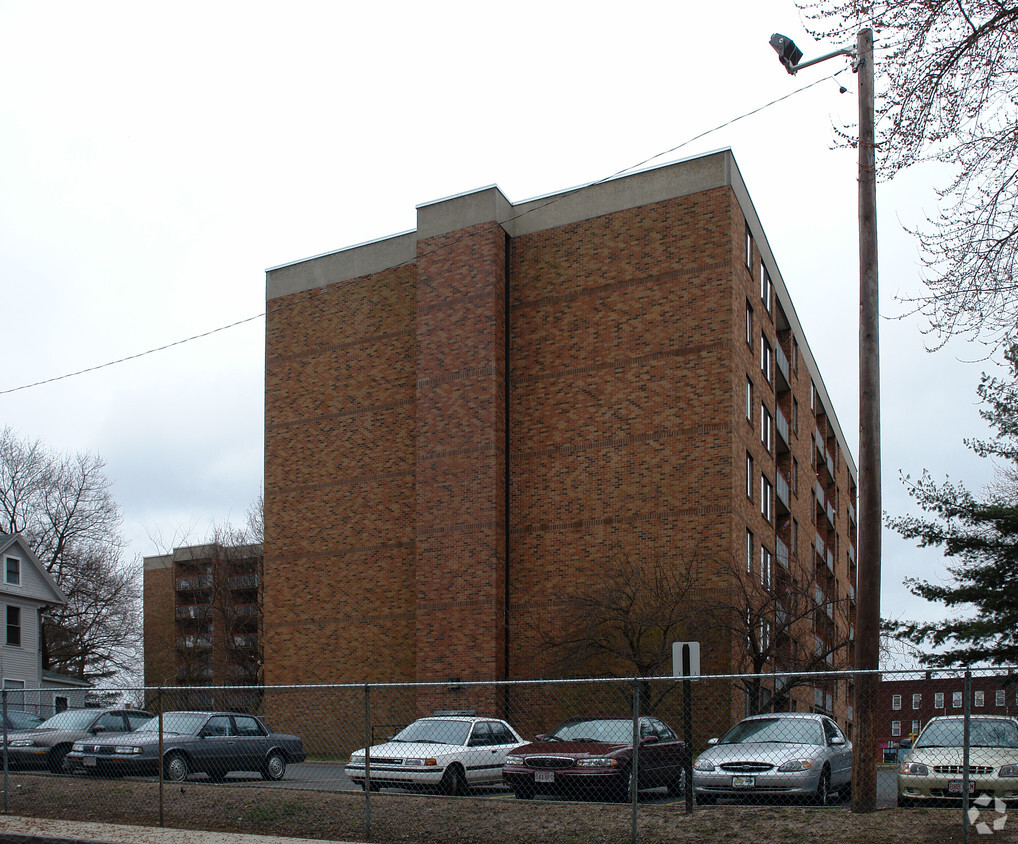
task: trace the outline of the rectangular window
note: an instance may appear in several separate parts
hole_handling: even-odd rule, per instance
[[[945,696],[943,692],[936,692],[935,695],[935,701],[934,705],[936,709],[943,709],[945,705]]]
[[[751,531],[747,529],[746,534],[746,573],[752,573],[753,549],[753,535]]]
[[[791,472],[791,486],[793,495],[798,495],[799,467],[797,460],[793,457]]]
[[[6,609],[6,624],[7,628],[6,637],[6,644],[10,646],[21,646],[21,608],[8,605]]]
[[[753,341],[753,308],[747,299],[746,308],[746,341],[749,346],[752,347]]]
[[[792,523],[792,531],[791,535],[792,541],[792,553],[795,558],[798,558],[799,548],[799,526],[797,520],[793,518]]]
[[[751,501],[753,497],[753,481],[754,476],[753,469],[753,457],[747,453],[746,460],[746,494]]]
[[[752,263],[753,241],[751,232],[748,223],[747,223],[745,231],[745,260],[747,268],[752,269]]]
[[[911,735],[918,735],[921,726],[919,720],[913,720],[911,723]]]
[[[763,403],[761,406],[761,439],[767,452],[770,453],[772,449],[773,439],[773,430],[774,424],[773,417]]]
[[[912,696],[912,709],[917,710],[921,707],[921,693],[914,693]]]
[[[791,426],[793,433],[798,434],[799,429],[798,416],[798,403],[797,401],[793,396],[791,408]]]
[[[761,275],[760,279],[761,285],[761,298],[768,313],[770,313],[772,308],[772,283],[768,272],[761,261]]]
[[[761,340],[761,368],[768,383],[772,383],[773,355],[772,347],[762,335]]]
[[[761,545],[761,567],[760,574],[761,584],[763,588],[770,591],[772,582],[772,574],[773,556],[771,552]]]
[[[773,506],[772,500],[773,496],[773,485],[765,476],[761,475],[761,513],[767,522],[771,522]]]
[[[952,708],[958,708],[962,707],[962,692],[958,691],[952,693]]]
[[[995,695],[995,705],[998,707],[1005,707],[1005,690],[996,690]]]
[[[5,564],[5,582],[10,585],[20,585],[21,580],[20,576],[21,562],[19,558],[15,557],[6,557]]]
[[[751,379],[747,376],[746,389],[746,417],[748,421],[752,422],[753,418],[753,387]]]
[[[798,372],[798,359],[799,359],[797,342],[793,338],[792,345],[792,358],[791,363],[792,367],[792,371],[797,374]]]
[[[892,710],[900,710],[902,706],[902,697],[900,694],[892,695]]]
[[[899,737],[901,734],[901,724],[900,720],[893,720],[891,723],[891,735],[894,737]]]
[[[974,693],[974,706],[979,707],[984,707],[984,699],[985,695],[983,690],[976,690]]]

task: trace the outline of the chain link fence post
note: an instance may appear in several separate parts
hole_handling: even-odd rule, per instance
[[[968,844],[969,838],[969,811],[970,803],[969,796],[970,774],[969,766],[970,762],[971,696],[971,670],[967,667],[964,674],[963,695],[963,739],[962,780],[962,821],[963,825],[962,836],[962,844]]]
[[[164,735],[163,728],[163,705],[162,694],[163,690],[161,687],[156,689],[156,705],[158,717],[158,751],[157,758],[158,780],[158,803],[159,825],[160,827],[164,826],[164,789],[163,766]]]
[[[5,687],[2,691],[3,744],[3,811],[6,815],[9,811],[9,776],[8,738],[7,715],[8,692]]]
[[[365,828],[365,840],[371,840],[371,805],[370,801],[371,787],[371,747],[372,741],[370,715],[370,685],[364,684],[364,736],[365,758],[365,777],[363,787],[365,802],[364,824]]]
[[[639,703],[639,695],[640,691],[639,680],[633,679],[633,753],[629,778],[632,813],[631,834],[631,844],[637,844],[638,838],[637,830],[639,789],[638,785],[639,763],[639,742],[640,738],[639,719],[640,708]]]

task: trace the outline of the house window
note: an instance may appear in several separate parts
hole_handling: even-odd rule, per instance
[[[5,582],[9,585],[21,585],[21,580],[20,574],[21,572],[21,562],[19,558],[15,557],[6,557],[5,562]]]
[[[772,627],[770,622],[766,620],[761,620],[759,626],[759,644],[761,652],[766,652],[770,646],[772,631]]]
[[[1005,690],[997,690],[995,693],[995,705],[998,707],[1005,707]]]
[[[54,697],[54,709],[55,713],[59,713],[68,709],[69,705],[69,699],[65,696],[58,695]]]
[[[902,706],[902,696],[899,694],[893,694],[892,697],[892,710],[900,710]]]
[[[771,589],[772,577],[772,571],[773,557],[772,553],[761,545],[761,567],[760,574],[761,584],[763,588],[769,591]]]
[[[798,494],[799,467],[797,459],[793,458],[791,472],[791,481],[792,493],[797,496]]]
[[[761,297],[768,313],[770,313],[772,307],[771,303],[772,297],[772,283],[768,272],[761,262],[761,275],[760,279],[761,285]]]
[[[772,383],[773,352],[772,347],[762,335],[761,340],[761,368],[768,383]]]
[[[943,692],[936,692],[935,695],[935,700],[934,707],[937,709],[943,709],[945,704],[945,697]]]
[[[746,534],[746,573],[752,573],[753,549],[753,535],[751,531],[747,529]]]
[[[761,475],[761,513],[764,517],[766,521],[770,522],[772,518],[772,508],[773,485],[765,476]]]
[[[747,222],[745,233],[745,260],[747,268],[752,269],[752,261],[753,241],[750,229]]]
[[[911,723],[911,735],[917,735],[920,731],[920,721],[914,719]]]
[[[747,452],[746,461],[746,493],[748,498],[752,501],[753,495],[753,458]]]
[[[979,707],[984,707],[984,699],[985,695],[983,690],[976,690],[974,693],[974,706]]]
[[[747,299],[746,308],[746,342],[751,348],[753,341],[753,308]]]
[[[816,404],[816,388],[815,383],[811,381],[810,388],[810,408],[815,414],[817,409]]]
[[[6,608],[6,644],[10,646],[21,646],[21,611],[20,607],[8,605]]]
[[[912,696],[912,709],[916,710],[920,709],[922,693],[914,693]]]
[[[752,423],[753,417],[753,387],[751,379],[747,376],[746,387],[746,419]]]
[[[14,680],[4,678],[3,685],[4,690],[8,692],[7,697],[7,703],[20,708],[25,706],[25,682],[21,680]]]
[[[958,691],[952,693],[952,708],[960,708],[962,705],[962,692]]]
[[[763,403],[761,406],[761,439],[768,453],[772,451],[773,435],[773,417]]]
[[[791,408],[791,425],[793,433],[798,434],[799,429],[798,418],[798,401],[793,397]]]

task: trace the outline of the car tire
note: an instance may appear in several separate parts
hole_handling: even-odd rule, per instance
[[[614,798],[616,802],[628,802],[631,800],[634,775],[632,766],[631,765],[623,775],[621,781],[616,784],[615,789]]]
[[[513,788],[513,793],[517,799],[528,800],[533,799],[535,795],[535,788],[531,785],[518,785]]]
[[[466,794],[467,790],[467,785],[463,769],[458,764],[453,764],[448,767],[445,772],[440,783],[440,789],[442,793],[448,796],[462,796]]]
[[[827,806],[830,801],[830,771],[825,767],[821,771],[813,801],[817,806]]]
[[[666,784],[667,792],[670,796],[679,797],[683,796],[685,793],[684,782],[684,774],[680,772]]]
[[[286,759],[282,752],[276,750],[271,752],[266,759],[261,771],[262,778],[269,781],[281,781],[285,775],[286,767]]]
[[[66,756],[71,748],[65,745],[59,745],[52,748],[47,755],[46,765],[48,769],[51,773],[58,774],[63,773],[66,769]]]
[[[183,782],[190,773],[190,767],[187,759],[184,754],[178,752],[174,752],[166,756],[164,763],[164,779],[173,782]]]

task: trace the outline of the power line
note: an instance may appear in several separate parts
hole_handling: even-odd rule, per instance
[[[644,167],[658,159],[676,152],[693,143],[749,117],[753,116],[818,85],[836,79],[837,73],[819,79],[692,137],[673,147],[656,154],[607,176],[556,195],[546,201],[499,222],[503,225],[520,219],[528,214],[547,207],[581,190],[602,184]],[[0,390],[0,396],[64,380],[111,367],[201,339],[265,317],[267,310],[257,314],[211,330],[189,336],[173,342],[93,366],[15,387]],[[455,246],[470,236],[466,236],[434,248],[436,252]],[[394,269],[416,261],[423,256],[417,255],[413,259],[384,268],[378,272]],[[280,310],[295,306],[299,300],[294,300],[273,309]]]

